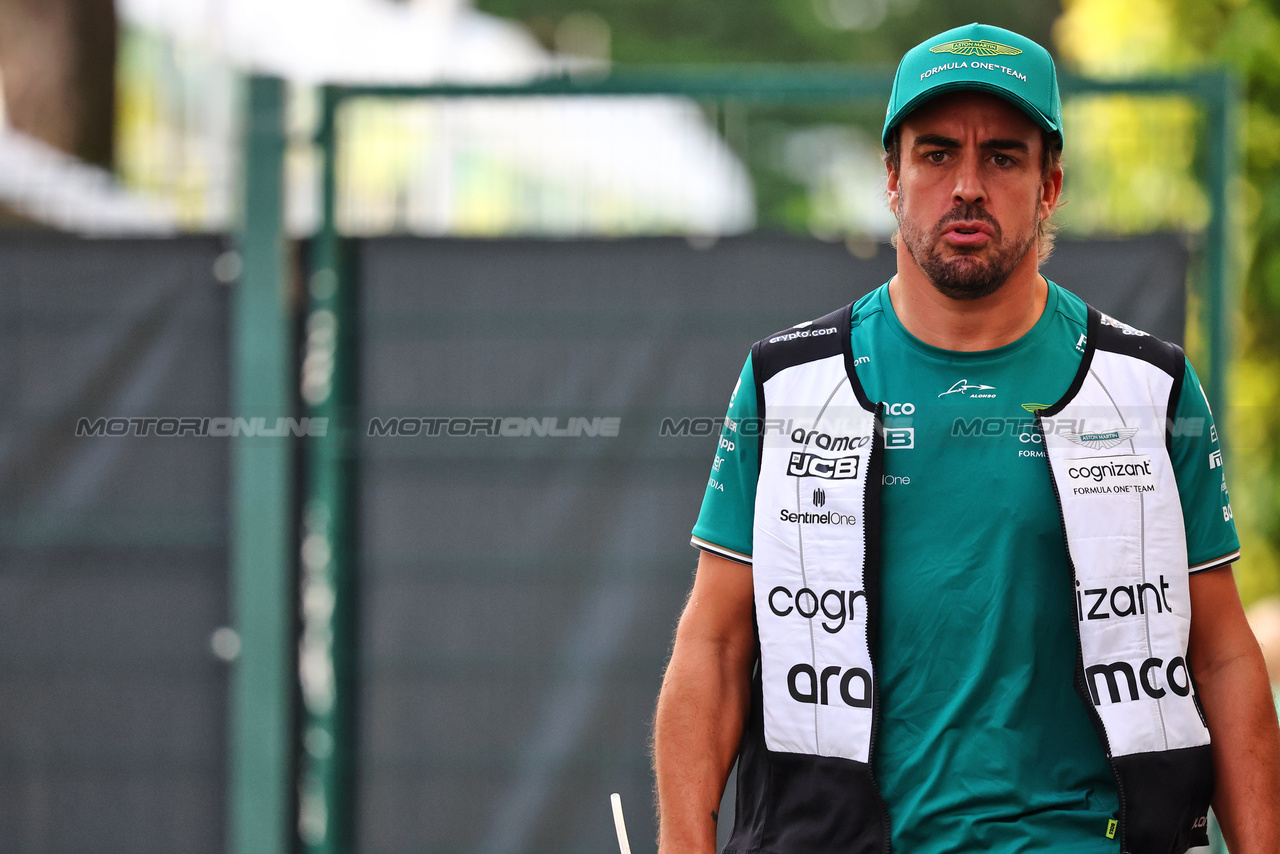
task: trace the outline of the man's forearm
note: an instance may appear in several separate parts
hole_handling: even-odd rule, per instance
[[[715,848],[717,815],[726,780],[738,749],[749,700],[749,682],[742,679],[741,651],[730,651],[705,642],[690,642],[682,645],[678,639],[658,701],[654,733],[654,762],[659,805],[659,854],[711,854]]]
[[[751,676],[756,654],[753,612],[753,591],[751,569],[705,551],[700,556],[694,584],[677,629],[675,642],[659,697],[654,727],[654,764],[658,795],[659,854],[712,854],[715,849],[717,812],[727,776],[738,748],[750,700]]]
[[[1203,673],[1197,672],[1198,692],[1210,727],[1216,784],[1213,806],[1232,854],[1272,854],[1280,850],[1280,731],[1262,655],[1243,654]]]

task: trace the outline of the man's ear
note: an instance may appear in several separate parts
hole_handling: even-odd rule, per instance
[[[897,215],[900,198],[899,185],[899,174],[894,168],[892,164],[886,161],[887,179],[886,194],[891,212]]]
[[[1039,209],[1039,217],[1042,222],[1048,220],[1058,205],[1061,195],[1063,180],[1063,171],[1060,165],[1054,167],[1044,178],[1042,185],[1042,192]]]

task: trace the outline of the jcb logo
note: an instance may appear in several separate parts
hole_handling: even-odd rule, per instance
[[[791,452],[786,474],[798,477],[817,477],[827,479],[854,479],[858,477],[859,462],[860,458],[858,455],[834,458],[827,458],[804,452]]]

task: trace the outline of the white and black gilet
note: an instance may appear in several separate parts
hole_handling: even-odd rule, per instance
[[[890,850],[889,818],[872,773],[879,712],[876,667],[881,548],[880,501],[884,453],[883,406],[868,399],[853,368],[850,306],[762,340],[751,348],[760,420],[763,425],[753,538],[753,579],[760,658],[754,675],[751,707],[739,753],[735,823],[725,854],[881,854]],[[1119,849],[1127,854],[1177,854],[1207,842],[1205,819],[1213,787],[1208,731],[1186,661],[1190,620],[1187,548],[1181,506],[1171,458],[1171,423],[1183,385],[1185,363],[1181,349],[1114,321],[1089,307],[1085,352],[1071,387],[1059,402],[1036,414],[1074,578],[1062,580],[1063,599],[1076,591],[1125,588],[1144,605],[1140,617],[1079,621],[1075,687],[1097,729],[1119,789]]]

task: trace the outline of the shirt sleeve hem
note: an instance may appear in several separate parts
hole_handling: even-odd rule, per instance
[[[1222,567],[1236,561],[1240,556],[1240,549],[1236,550],[1223,556],[1192,566],[1188,570],[1189,574],[1194,574]]]
[[[716,555],[747,566],[752,566],[752,556],[748,555],[708,542],[693,535],[691,538],[690,544],[697,549],[709,552]]]

